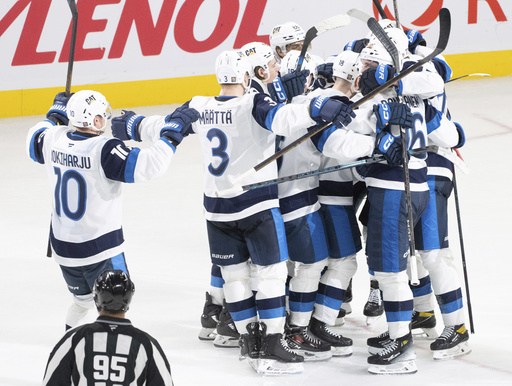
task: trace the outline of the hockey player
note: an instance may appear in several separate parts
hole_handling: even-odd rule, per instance
[[[443,80],[437,73],[424,71],[412,74],[398,82],[396,89],[389,88],[374,99],[381,102],[377,118],[377,128],[383,136],[387,136],[384,143],[395,156],[387,165],[376,164],[357,170],[364,176],[368,189],[368,198],[370,205],[366,250],[369,269],[373,271],[381,289],[389,331],[390,340],[385,348],[368,358],[370,373],[411,373],[418,370],[414,362],[415,356],[410,329],[413,307],[413,295],[408,285],[407,268],[408,245],[407,214],[405,202],[403,169],[399,166],[403,161],[401,157],[401,147],[398,128],[387,124],[389,102],[401,99],[410,107],[414,117],[414,122],[404,122],[403,126],[408,128],[409,146],[408,150],[425,146],[427,142],[427,131],[424,118],[425,112],[424,99],[437,95],[443,91]],[[363,75],[356,82],[356,86],[365,95],[384,81],[391,79],[395,71],[390,65],[393,61],[382,45],[370,39],[370,43],[361,53]],[[426,164],[424,159],[412,156],[408,162],[410,177],[411,198],[413,205],[413,218],[416,223],[428,204],[429,194],[426,178]],[[385,30],[396,45],[401,61],[406,57],[408,44],[402,31],[394,28]],[[380,338],[372,338],[367,341],[371,347],[374,339]]]
[[[103,384],[129,385],[142,384],[149,386],[173,385],[169,363],[163,350],[158,342],[146,332],[134,327],[125,315],[129,308],[135,289],[134,284],[124,271],[108,269],[100,273],[94,284],[94,299],[99,315],[94,323],[86,324],[68,331],[51,352],[44,375],[43,385],[48,386],[56,385]]]
[[[50,242],[54,259],[59,264],[69,290],[74,296],[66,318],[66,328],[77,326],[86,316],[93,303],[92,287],[98,274],[106,268],[114,268],[128,272],[123,251],[121,188],[122,183],[131,183],[149,180],[161,176],[167,170],[176,147],[159,131],[150,131],[142,133],[145,140],[154,142],[153,146],[147,149],[129,148],[117,139],[101,136],[111,116],[111,107],[103,95],[96,91],[82,90],[68,98],[64,93],[58,93],[45,119],[29,129],[26,145],[28,156],[37,163],[45,164],[53,193],[52,217],[50,231]]]
[[[340,238],[353,238],[351,224],[355,224],[355,213],[351,221],[345,216],[346,222],[335,229],[330,215],[329,231],[334,238],[330,240],[332,249],[328,252],[323,220],[318,211],[320,207],[317,196],[318,186],[318,179],[314,177],[279,184],[279,190],[281,210],[285,221],[290,258],[293,263],[290,284],[290,330],[289,337],[299,343],[297,348],[314,358],[322,358],[322,346],[313,340],[308,339],[309,333],[332,346],[333,355],[346,356],[351,354],[352,339],[343,337],[329,327],[334,325],[344,296],[357,265],[355,258],[357,240],[347,244],[341,255],[336,232],[341,230],[346,233]],[[338,163],[353,161],[360,157],[373,155],[375,147],[375,129],[359,127],[357,116],[347,128],[334,126],[321,132],[288,153],[284,155],[280,174],[287,175],[319,167],[322,154],[336,159]],[[357,75],[357,69],[352,69],[358,55],[350,52],[345,55],[351,56],[350,74],[336,72],[340,77],[336,79],[332,89],[317,89],[305,98],[295,97],[294,103],[312,103],[323,98],[329,97],[348,102],[348,96],[355,95],[347,78],[354,80]],[[282,60],[282,72],[293,71],[298,61],[299,52],[291,51]],[[300,133],[285,138],[285,142],[292,142]],[[314,67],[314,63],[306,58],[305,63]],[[351,129],[359,131],[366,130],[366,136]],[[321,277],[323,269],[327,264],[327,269]],[[346,57],[340,57],[339,62],[343,62]],[[369,109],[369,114],[373,115],[373,109]],[[352,178],[350,174],[350,186],[352,186]],[[305,329],[309,322],[309,331]]]
[[[301,128],[311,126],[321,117],[340,122],[350,122],[348,107],[340,102],[334,102],[336,107],[326,116],[322,105],[319,111],[310,111],[308,106],[278,105],[263,93],[245,94],[250,67],[246,67],[247,58],[240,58],[236,52],[224,52],[217,58],[216,69],[217,78],[222,88],[220,96],[215,98],[194,97],[188,105],[195,108],[205,117],[193,125],[193,130],[200,136],[205,158],[205,209],[212,262],[220,265],[225,282],[224,289],[227,305],[243,341],[242,353],[249,357],[253,365],[259,357],[259,371],[270,359],[273,363],[267,369],[271,372],[296,372],[296,363],[303,361],[302,357],[291,353],[282,336],[285,319],[284,288],[286,277],[286,261],[288,257],[283,221],[278,209],[277,192],[275,188],[265,188],[250,192],[219,198],[215,192],[231,187],[231,179],[236,177],[274,152],[275,134],[288,135]],[[247,183],[278,177],[276,165],[272,164],[247,179]],[[257,289],[255,298],[249,282],[250,274],[249,257],[256,267]]]

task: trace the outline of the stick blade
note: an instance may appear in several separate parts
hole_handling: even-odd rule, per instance
[[[341,14],[334,16],[323,21],[314,26],[317,30],[316,34],[317,36],[329,30],[346,26],[350,25],[351,19],[349,15],[345,14]]]
[[[439,40],[437,45],[436,50],[441,49],[443,52],[447,46],[449,40],[451,29],[451,17],[450,12],[447,8],[443,8],[439,11],[440,31],[443,32],[439,34]]]
[[[347,15],[354,18],[359,20],[365,23],[367,23],[370,18],[370,15],[369,15],[365,12],[359,9],[353,8],[347,11]]]

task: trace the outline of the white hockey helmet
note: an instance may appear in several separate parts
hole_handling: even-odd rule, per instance
[[[281,65],[280,71],[281,75],[285,75],[294,72],[297,68],[300,55],[300,51],[289,51],[282,60]],[[318,63],[312,58],[310,54],[306,52],[302,65],[301,70],[305,70],[306,69],[310,71],[310,74],[313,74],[316,78],[316,68],[319,63]]]
[[[381,43],[377,41],[371,41],[361,52],[359,56],[360,60],[367,60],[376,62],[386,65],[386,64],[393,65],[393,61],[390,55]]]
[[[305,31],[296,23],[292,22],[288,22],[283,24],[278,25],[273,28],[269,38],[271,48],[274,52],[275,57],[279,60],[280,58],[276,50],[278,46],[285,56],[287,52],[286,46],[292,43],[302,41],[305,39]]]
[[[81,128],[91,128],[102,133],[105,127],[99,129],[94,126],[94,118],[99,115],[105,119],[105,126],[107,120],[111,118],[112,110],[110,105],[102,94],[96,91],[88,90],[82,90],[72,95],[67,104],[66,110],[70,125]]]
[[[245,86],[245,73],[251,74],[251,67],[248,60],[241,51],[223,51],[216,59],[215,71],[217,78],[219,84],[241,84]]]
[[[384,29],[386,33],[395,46],[396,46],[401,64],[402,64],[404,59],[409,56],[408,47],[408,40],[406,35],[401,28],[397,28],[393,26],[391,26]],[[369,44],[375,43],[379,45],[383,45],[373,34],[370,38]]]
[[[354,81],[360,73],[360,67],[359,54],[355,52],[351,51],[343,51],[333,60],[333,76],[344,79],[351,83],[355,82]]]
[[[241,48],[242,53],[247,57],[251,65],[250,77],[252,77],[255,75],[254,70],[257,67],[262,67],[268,78],[269,72],[269,63],[274,59],[274,55],[270,46],[264,43],[260,42],[252,42],[248,43]]]

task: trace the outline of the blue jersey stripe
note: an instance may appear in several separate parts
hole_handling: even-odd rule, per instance
[[[126,183],[134,183],[134,175],[138,157],[140,152],[140,148],[133,148],[130,152],[126,161],[126,163],[124,177]]]
[[[122,228],[107,233],[95,239],[79,243],[68,242],[57,239],[54,235],[52,227],[50,229],[50,237],[52,246],[56,253],[58,255],[65,258],[86,258],[95,255],[104,251],[118,246],[122,244],[124,240]]]

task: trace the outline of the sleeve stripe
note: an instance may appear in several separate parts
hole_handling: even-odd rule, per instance
[[[68,353],[71,349],[72,343],[72,339],[73,335],[70,335],[60,346],[51,357],[48,362],[45,373],[43,381],[43,385],[47,385],[50,380],[58,368],[62,360]]]
[[[35,148],[37,140],[36,137],[38,137],[41,132],[47,129],[48,128],[43,127],[35,132],[32,137],[30,141],[29,154],[30,158],[34,161],[36,162],[40,162],[36,156],[35,152]]]
[[[265,120],[265,124],[266,128],[272,131],[272,124],[274,120],[274,118],[279,109],[283,107],[284,106],[283,104],[279,104],[268,112],[268,113]]]
[[[134,175],[138,157],[140,152],[140,148],[133,148],[129,154],[126,162],[124,178],[126,183],[134,183]]]

